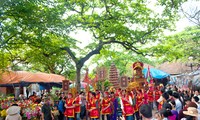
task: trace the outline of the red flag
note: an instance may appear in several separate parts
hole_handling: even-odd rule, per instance
[[[85,77],[84,78],[83,82],[88,83],[89,85],[90,81],[88,73],[88,69],[86,69]]]

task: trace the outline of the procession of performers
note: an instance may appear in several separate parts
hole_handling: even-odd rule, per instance
[[[84,94],[82,92],[74,97],[73,97],[71,93],[68,93],[65,103],[65,109],[66,107],[64,114],[68,120],[79,120],[83,119],[96,120],[101,118],[103,120],[116,120],[121,119],[132,120],[137,119],[135,120],[140,120],[139,109],[143,104],[149,104],[152,108],[153,109],[153,105],[154,101],[156,106],[157,104],[157,109],[159,109],[159,104],[163,102],[157,103],[157,101],[161,95],[160,88],[159,86],[154,88],[154,89],[150,88],[146,90],[137,88],[138,89],[128,90],[127,89],[123,90],[119,89],[114,91],[106,91],[102,92],[98,90],[94,92],[90,91]],[[85,103],[85,109],[82,109],[81,106],[84,106]],[[81,113],[84,112],[85,114]]]

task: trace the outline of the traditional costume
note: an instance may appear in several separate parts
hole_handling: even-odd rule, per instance
[[[95,97],[94,95],[94,98],[90,98],[89,101],[89,107],[90,105],[89,113],[89,117],[93,120],[95,120],[99,118],[99,114],[98,105],[98,101]]]
[[[148,98],[148,102],[147,105],[148,103],[151,108],[152,110],[153,108],[153,103],[154,99],[152,89],[151,91],[150,87],[147,93]]]
[[[144,96],[142,92],[140,91],[137,92],[136,100],[136,104],[134,108],[135,108],[135,115],[137,120],[141,119],[140,118],[139,112],[139,108],[140,108],[143,103],[144,105],[143,98],[144,100]]]
[[[101,96],[99,91],[97,91],[96,96],[96,100],[100,101],[98,100],[100,100],[100,96]]]
[[[80,116],[81,106],[81,97],[79,95],[75,98],[74,102],[75,108],[76,120],[80,120]]]
[[[158,111],[159,109],[159,103],[156,101],[160,98],[161,94],[161,93],[158,88],[157,90],[156,88],[155,93],[155,101],[157,109]]]
[[[112,112],[111,105],[111,98],[108,98],[109,93],[107,92],[104,93],[106,97],[102,99],[101,105],[101,109],[102,119],[104,120],[104,117],[107,117],[107,120],[109,120],[111,116]]]
[[[68,119],[69,120],[69,119],[72,120],[73,120],[74,116],[75,118],[74,104],[73,106],[74,100],[73,98],[69,98],[67,99],[66,100],[66,105],[65,103],[66,108],[64,114]],[[72,94],[71,93],[67,94],[72,97]]]
[[[126,120],[133,120],[133,117],[134,109],[132,105],[133,105],[131,96],[127,94],[124,96],[122,94],[121,101],[121,107],[123,111],[123,115],[125,116]]]
[[[148,102],[154,103],[153,102],[154,100],[153,93],[150,89],[147,94],[148,94]]]

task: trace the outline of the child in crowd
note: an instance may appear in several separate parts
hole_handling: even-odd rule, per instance
[[[60,120],[58,119],[59,113],[57,106],[54,106],[52,111],[53,117],[54,115],[54,120]]]

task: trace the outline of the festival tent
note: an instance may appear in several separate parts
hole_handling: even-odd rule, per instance
[[[42,73],[38,72],[40,73],[35,73],[24,71],[5,71],[7,72],[3,72],[0,76],[0,85],[1,87],[14,86],[28,86],[29,84],[36,83],[40,83],[42,84],[46,83],[58,85],[59,83],[61,86],[62,80],[65,80],[65,77],[60,75],[52,74]]]
[[[200,87],[200,69],[197,69],[197,70],[190,73],[184,73],[177,75],[170,76],[170,83],[175,84],[180,87],[183,86],[190,86],[189,83],[190,85],[190,81],[194,87],[195,86]]]
[[[150,69],[150,73],[152,77],[152,78],[157,79],[163,79],[169,76],[169,74],[157,69],[153,68],[149,68]],[[147,76],[148,68],[145,68],[144,67],[143,71],[142,71],[145,76],[146,79]]]

